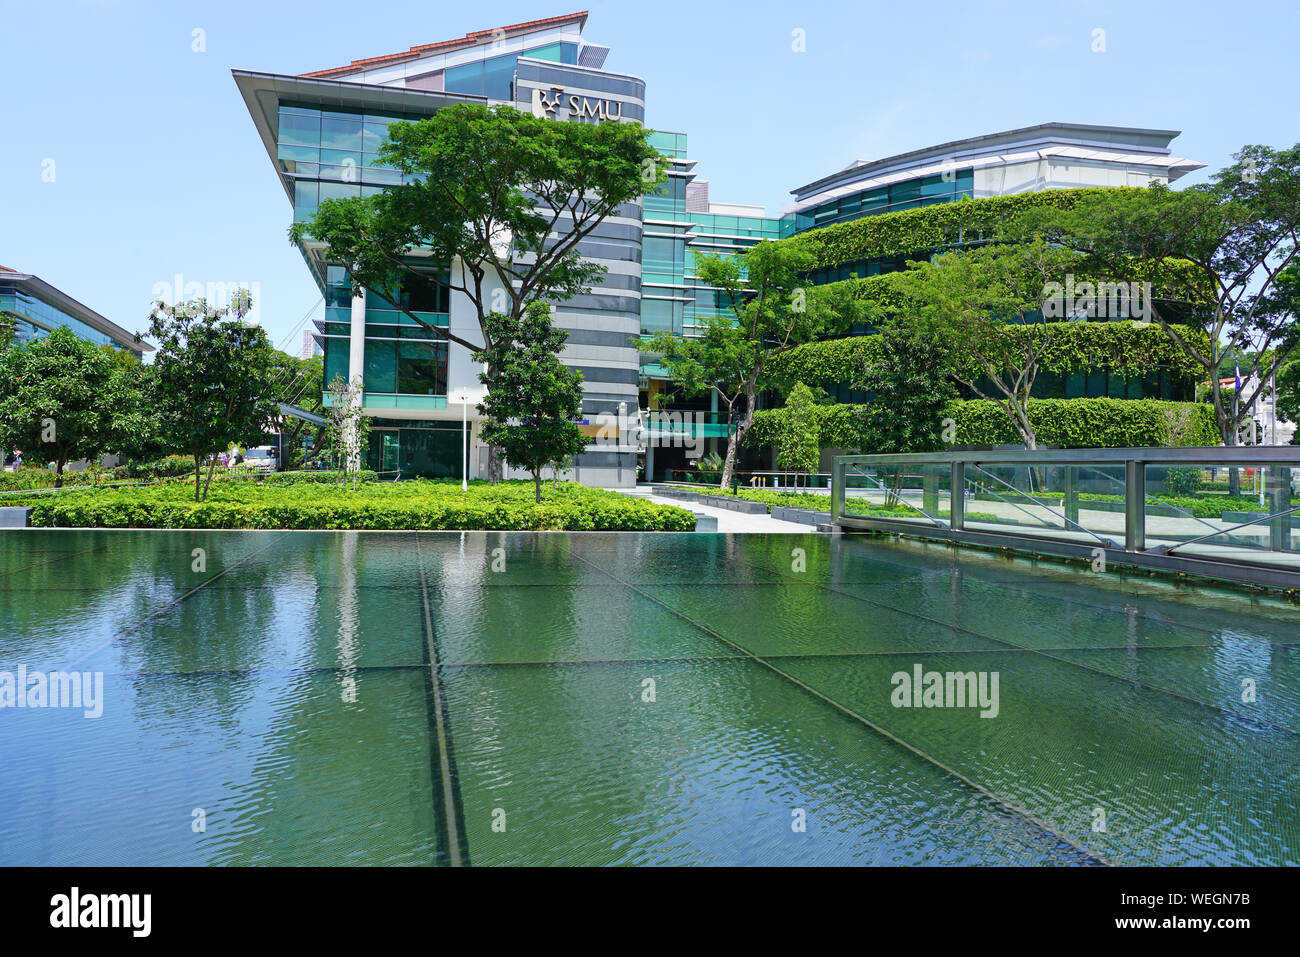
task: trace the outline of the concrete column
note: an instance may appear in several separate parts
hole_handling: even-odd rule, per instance
[[[1128,551],[1142,551],[1146,550],[1145,501],[1145,463],[1138,461],[1129,461],[1125,463],[1126,469],[1126,539],[1125,546]]]
[[[365,328],[367,293],[363,288],[361,295],[352,297],[351,310],[349,353],[349,384],[355,384],[363,381],[365,365]],[[349,457],[348,469],[357,470],[362,466],[363,453],[354,437],[349,436],[348,447],[357,449]],[[363,393],[358,395],[356,402],[364,403]]]
[[[365,320],[367,293],[363,288],[361,295],[353,297],[351,304],[350,331],[349,371],[349,381],[355,378],[364,376],[365,326]]]

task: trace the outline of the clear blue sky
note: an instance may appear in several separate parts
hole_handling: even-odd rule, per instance
[[[686,132],[714,200],[762,204],[772,213],[788,202],[788,190],[858,159],[879,157],[948,140],[1053,120],[1177,129],[1174,151],[1218,169],[1244,143],[1290,146],[1300,139],[1296,37],[1300,35],[1300,2],[1266,2],[993,2],[729,2],[662,0],[652,4],[591,1],[586,37],[613,48],[606,66],[646,78],[649,126]],[[233,0],[217,3],[150,0],[0,0],[0,264],[33,272],[131,330],[143,329],[154,286],[181,273],[186,281],[259,283],[261,320],[275,340],[296,354],[299,341],[286,338],[319,296],[286,235],[291,210],[230,75],[231,68],[298,74],[486,28],[584,9],[576,0],[471,3]],[[205,30],[206,53],[192,53],[192,30]],[[1092,53],[1094,28],[1105,30],[1105,53]],[[806,53],[791,50],[795,29],[805,31]],[[41,180],[45,160],[54,159],[54,183]]]

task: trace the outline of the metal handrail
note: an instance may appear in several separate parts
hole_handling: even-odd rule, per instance
[[[1295,476],[1300,474],[1300,446],[1222,447],[1205,447],[1044,450],[959,450],[927,453],[836,456],[834,460],[830,520],[839,527],[1022,549],[1030,552],[1094,558],[1099,550],[1073,532],[1083,531],[1124,564],[1300,590],[1300,556],[1292,517],[1300,512],[1300,505],[1291,508]],[[1258,468],[1266,470],[1274,498],[1273,511],[1221,529],[1195,513],[1187,516],[1191,527],[1176,526],[1155,536],[1167,543],[1147,548],[1148,507],[1163,501],[1147,491],[1147,467],[1191,466],[1197,468]],[[1122,465],[1124,526],[1122,546],[1079,523],[1072,500],[1064,503],[1064,515],[988,470],[1000,465],[1030,467],[1067,466],[1067,497],[1075,486],[1068,475]],[[928,494],[935,494],[933,467],[947,467],[951,502],[951,521],[947,524],[904,502],[932,522],[932,528],[883,516],[855,515],[845,512],[848,476],[880,468],[925,471]],[[1024,513],[1027,509],[995,488],[1001,485],[1063,520],[1064,525],[1023,529],[1015,523],[966,525],[964,490],[969,486],[968,471],[985,476],[996,498]],[[1261,549],[1256,536],[1234,536],[1239,529],[1271,523],[1268,542]],[[1187,546],[1217,538],[1225,547],[1210,552],[1185,550]],[[869,482],[884,487],[873,475]],[[1196,535],[1179,542],[1181,535]]]
[[[946,529],[950,528],[949,524],[936,517],[929,514],[922,509],[908,502],[903,501],[900,495],[897,499],[897,503],[912,509],[917,512],[940,528]],[[855,468],[856,471],[865,478],[870,479],[875,478],[862,471],[861,469]],[[880,481],[876,479],[877,486],[888,495],[888,491]]]
[[[1039,465],[1068,464],[1111,464],[1137,462],[1152,465],[1203,465],[1207,467],[1239,467],[1276,465],[1300,468],[1300,446],[1216,446],[1210,447],[1127,448],[1016,450],[976,450],[904,454],[898,455],[880,454],[837,456],[836,462],[877,464],[892,463],[912,465],[965,463]]]
[[[1075,521],[1071,520],[1063,512],[1057,513],[1053,509],[1030,494],[1017,489],[997,476],[981,467],[976,463],[972,463],[976,469],[1013,491],[1022,495],[1046,510],[1051,514],[1062,519],[1063,523],[1067,523],[1090,535],[1106,546],[1113,548],[1117,547],[1113,541],[1100,535]],[[1026,509],[1014,502],[1009,503],[1031,517],[1035,517]],[[1005,501],[1005,497],[999,496]]]
[[[1158,554],[1169,554],[1177,549],[1223,535],[1227,535],[1236,530],[1300,512],[1300,505],[1281,512],[1265,514],[1258,518],[1215,532],[1171,545],[1163,544],[1147,551]]]

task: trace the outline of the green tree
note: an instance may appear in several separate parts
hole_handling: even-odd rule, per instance
[[[128,349],[120,348],[107,344],[103,344],[98,347],[108,355],[119,369],[128,372],[136,370],[141,364],[140,357],[134,352]]]
[[[323,398],[325,387],[323,376],[323,359],[319,355],[303,359],[273,349],[271,361],[272,394],[277,403],[282,403],[319,415],[324,413]],[[273,428],[280,433],[283,456],[277,467],[281,471],[288,469],[294,461],[305,457],[302,448],[304,437],[313,436],[312,455],[318,452],[325,443],[325,429],[297,416],[288,415],[278,410],[273,419]]]
[[[56,468],[55,487],[62,487],[65,465],[70,461],[95,458],[128,442],[130,433],[140,428],[140,396],[130,376],[116,365],[113,358],[93,344],[62,327],[39,339],[0,353],[0,448],[20,448],[34,461],[54,461]]]
[[[202,297],[174,305],[155,302],[148,334],[159,344],[148,378],[148,400],[158,441],[171,451],[182,450],[194,459],[195,501],[205,500],[216,464],[215,455],[233,445],[257,445],[278,409],[272,393],[272,349],[263,328],[242,322],[252,303],[246,292],[235,296],[227,307],[213,308]],[[206,482],[201,478],[204,458],[211,458]]]
[[[1292,422],[1300,422],[1300,358],[1293,358],[1280,367],[1276,375],[1276,405],[1279,418]]]
[[[565,367],[557,357],[569,334],[553,327],[547,303],[532,303],[519,321],[501,313],[488,313],[488,330],[495,345],[474,355],[476,360],[496,369],[496,385],[476,408],[487,418],[482,430],[483,439],[501,449],[507,462],[530,472],[534,478],[536,502],[541,502],[541,472],[548,466],[558,472],[571,456],[582,452],[587,443],[574,420],[581,416],[583,373]],[[480,380],[487,385],[488,373],[480,373]]]
[[[800,472],[811,473],[817,470],[820,450],[820,419],[816,397],[812,389],[802,382],[797,382],[788,395],[785,406],[789,413],[782,418],[777,437],[777,464],[779,468]]]
[[[17,322],[19,318],[16,314],[5,310],[0,310],[0,351],[9,348],[12,344],[16,335]]]
[[[295,224],[290,236],[299,243],[311,237],[325,244],[327,256],[348,267],[355,294],[365,287],[378,292],[438,338],[494,357],[498,354],[494,334],[519,327],[527,305],[535,301],[561,302],[589,290],[605,269],[582,258],[578,245],[620,208],[664,184],[671,163],[648,143],[648,132],[637,124],[562,122],[536,117],[505,105],[454,104],[423,120],[391,124],[376,162],[400,170],[409,181],[371,197],[323,201],[310,222]],[[410,307],[402,290],[430,281],[430,265],[451,270],[442,277],[452,290],[465,294],[475,309],[481,339],[478,343],[426,320]],[[499,369],[489,363],[485,385],[494,389]],[[513,321],[503,326],[488,319],[494,311]],[[492,478],[499,477],[498,457],[492,456]]]
[[[956,423],[945,419],[945,409],[955,396],[953,346],[939,324],[922,316],[894,314],[883,317],[876,322],[879,337],[876,355],[864,370],[860,380],[851,384],[874,394],[873,401],[868,405],[863,434],[872,436],[872,447],[862,451],[873,453],[912,453],[936,451],[952,441]],[[885,504],[895,504],[899,499],[904,470],[898,469],[894,473]]]
[[[355,488],[355,477],[364,465],[363,456],[367,446],[372,419],[363,412],[364,384],[360,378],[355,376],[349,384],[341,375],[336,375],[329,384],[330,402],[326,418],[325,441],[336,460],[340,473],[340,482],[345,483],[351,478]]]
[[[890,275],[910,309],[953,346],[951,376],[982,398],[992,399],[1005,411],[1028,450],[1036,448],[1036,435],[1026,406],[1045,353],[1051,345],[1053,324],[1043,322],[1042,310],[1050,294],[1046,284],[1060,281],[1078,260],[1078,255],[1036,239],[1012,245],[991,245],[941,254],[931,262],[911,262],[907,271]],[[980,387],[985,380],[992,385],[991,394]],[[909,431],[913,426],[899,422],[899,427]],[[933,420],[922,428],[933,428]]]
[[[642,351],[660,355],[683,396],[716,393],[727,414],[727,449],[719,487],[731,484],[738,448],[752,427],[760,381],[767,363],[797,346],[840,329],[845,321],[832,301],[805,287],[800,273],[812,267],[812,255],[796,244],[765,241],[736,256],[701,255],[694,270],[701,283],[721,289],[730,305],[730,313],[701,319],[702,334],[687,339],[666,332],[637,342]]]
[[[1209,334],[1208,348],[1181,336],[1174,324],[1176,308],[1168,300],[1153,302],[1152,317],[1184,352],[1204,370],[1223,442],[1238,445],[1238,428],[1263,387],[1300,341],[1296,320],[1300,300],[1300,145],[1281,151],[1262,146],[1247,146],[1234,155],[1234,162],[1212,176],[1210,182],[1175,191],[1158,184],[1146,189],[1091,192],[1069,211],[1044,211],[1028,215],[1047,237],[1105,262],[1109,272],[1133,282],[1158,270],[1169,277],[1168,297],[1175,303],[1194,305],[1195,321]],[[1218,378],[1231,349],[1250,360],[1240,368],[1243,382],[1254,372],[1258,384],[1236,402],[1225,401]],[[1181,262],[1192,263],[1192,269],[1166,269]]]

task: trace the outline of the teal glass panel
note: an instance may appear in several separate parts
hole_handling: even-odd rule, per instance
[[[324,342],[324,384],[327,391],[331,381],[337,376],[342,377],[345,381],[349,379],[350,343],[348,339],[338,339],[326,338]]]
[[[318,183],[307,180],[295,180],[294,185],[294,221],[299,222],[308,219],[316,210],[318,206]]]
[[[342,199],[360,197],[360,184],[344,182],[320,182],[319,187],[319,197],[321,201],[329,199]]]
[[[303,115],[286,112],[282,110],[279,117],[279,131],[277,140],[279,144],[319,147],[321,139],[321,118],[317,115]]]
[[[516,56],[512,55],[488,59],[484,65],[484,92],[487,97],[500,100],[511,100],[511,88],[516,68]]]
[[[419,343],[399,343],[397,350],[397,391],[404,394],[423,395],[446,395],[446,345],[442,344],[432,346]]]
[[[345,119],[327,116],[322,118],[320,144],[322,148],[361,151],[363,147],[362,123],[359,117]]]
[[[320,156],[320,150],[314,146],[301,146],[287,145],[282,142],[277,149],[277,159],[297,162],[318,163]]]
[[[557,43],[525,51],[520,55],[530,58],[550,61],[553,62],[562,62],[562,44]]]
[[[461,431],[457,422],[456,428],[428,429],[402,428],[399,432],[399,453],[400,467],[404,472],[439,478],[460,477],[462,468]]]
[[[365,347],[365,362],[364,383],[366,392],[396,392],[397,375],[396,342],[366,340]]]
[[[449,68],[445,72],[444,86],[447,92],[481,95],[484,93],[484,64],[481,60],[471,63]]]

